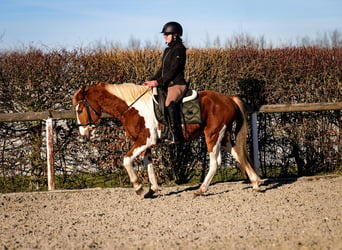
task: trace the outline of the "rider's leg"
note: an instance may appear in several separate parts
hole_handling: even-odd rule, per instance
[[[180,143],[184,140],[181,123],[180,111],[179,110],[177,107],[177,104],[173,101],[166,107],[167,109],[168,115],[170,128],[171,134],[170,143],[176,143],[174,144]]]
[[[185,92],[187,88],[185,85],[175,85],[168,88],[168,92],[165,104],[168,116],[169,123],[170,125],[171,135],[170,142],[173,143],[179,143],[183,141],[184,141],[183,133],[182,131],[181,122],[180,111],[177,104],[181,99],[185,93]]]

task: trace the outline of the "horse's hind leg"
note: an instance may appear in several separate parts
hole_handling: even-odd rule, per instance
[[[257,175],[252,166],[251,160],[245,151],[238,152],[236,146],[232,146],[232,143],[229,139],[227,143],[224,147],[226,151],[232,155],[235,160],[239,163],[239,167],[245,178],[247,173],[247,175],[251,182],[253,187],[253,191],[258,191],[260,190],[259,186],[262,182],[258,176]]]
[[[208,135],[206,133],[206,141],[209,154],[210,163],[209,164],[209,170],[206,176],[204,181],[198,190],[195,191],[194,195],[197,196],[201,195],[207,191],[210,184],[217,170],[217,168],[221,163],[221,153],[220,151],[221,147],[221,142],[225,134],[226,126],[222,126],[224,127],[222,128],[217,136],[210,140]]]
[[[151,149],[147,149],[145,152],[144,157],[144,164],[147,169],[148,173],[149,180],[151,184],[151,186],[149,190],[144,196],[144,198],[150,198],[154,196],[158,191],[159,188],[158,185],[155,173],[153,164],[152,163],[151,153]]]

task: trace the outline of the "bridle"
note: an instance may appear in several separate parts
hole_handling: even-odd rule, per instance
[[[85,106],[88,118],[88,123],[81,123],[76,125],[79,126],[91,126],[96,124],[93,120],[90,113],[90,109],[98,116],[100,117],[102,115],[94,109],[92,105],[88,102],[86,98],[84,96],[84,98],[76,103],[76,106],[83,102],[85,103]],[[83,112],[83,108],[81,111],[77,111],[79,114]]]

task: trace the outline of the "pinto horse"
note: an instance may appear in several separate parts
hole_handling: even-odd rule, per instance
[[[96,85],[84,87],[74,93],[73,104],[76,110],[77,120],[79,127],[80,134],[83,136],[90,136],[93,125],[98,123],[102,112],[107,113],[120,120],[127,136],[132,140],[133,146],[124,157],[123,164],[128,173],[130,180],[133,185],[135,192],[139,195],[143,193],[143,187],[140,183],[133,168],[133,161],[138,155],[143,154],[143,158],[144,166],[147,167],[150,185],[149,191],[145,194],[145,198],[151,197],[158,192],[159,189],[151,157],[151,147],[157,144],[158,139],[161,137],[161,127],[154,114],[152,90],[150,87],[130,83],[118,84],[108,84],[100,82]],[[204,181],[194,194],[196,196],[202,195],[207,191],[211,181],[216,172],[217,168],[221,163],[221,155],[220,148],[222,147],[235,158],[244,176],[247,174],[252,184],[253,191],[258,191],[261,181],[253,169],[254,168],[247,151],[246,139],[247,135],[247,124],[244,112],[243,104],[239,98],[225,95],[217,92],[207,90],[199,92],[202,120],[202,124],[188,124],[182,129],[186,129],[185,137],[186,141],[190,141],[198,137],[204,132],[210,160],[209,170]],[[235,121],[235,143],[232,137],[232,129]]]

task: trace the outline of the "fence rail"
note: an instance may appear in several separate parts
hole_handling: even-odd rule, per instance
[[[260,107],[259,112],[265,112],[270,113],[275,112],[273,113],[292,112],[307,112],[317,111],[338,110],[342,110],[342,102],[331,102],[327,103],[310,103],[290,104],[280,104],[268,105],[264,105]]]
[[[338,110],[342,110],[342,102],[330,102],[328,103],[319,103],[285,104],[263,105],[256,111],[259,112],[275,113],[290,112],[306,112],[317,111]],[[32,121],[41,120],[45,120],[49,118],[56,119],[75,119],[76,115],[74,110],[62,110],[58,111],[50,111],[36,112],[14,113],[0,113],[0,122]],[[110,114],[103,113],[101,118],[111,118]]]
[[[63,110],[59,111],[50,111],[36,112],[14,113],[0,113],[0,122],[15,122],[30,121],[45,120],[49,118],[56,119],[76,119],[76,115],[74,110]],[[102,118],[111,118],[110,114],[103,113],[101,117]]]

